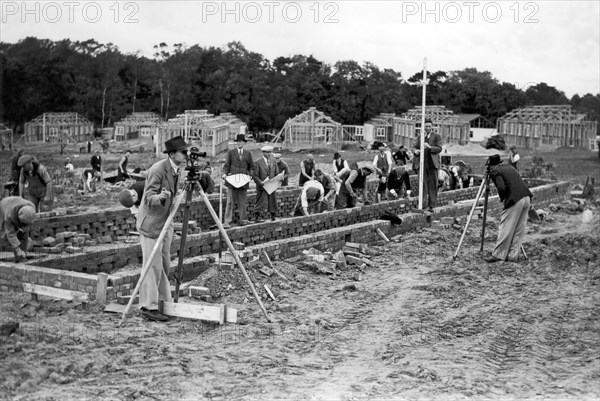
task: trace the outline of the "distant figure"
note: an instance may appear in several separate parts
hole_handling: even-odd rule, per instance
[[[264,185],[268,179],[272,179],[279,173],[275,161],[272,156],[273,147],[268,145],[261,148],[263,155],[264,156],[257,159],[254,164],[254,174],[253,178],[256,185],[256,199],[254,207],[254,218],[256,222],[260,221],[261,215],[265,210],[269,213],[271,221],[276,220],[277,204],[276,192],[270,194],[264,189]]]
[[[127,168],[129,156],[131,155],[131,151],[127,150],[124,156],[120,159],[118,167],[118,172],[116,182],[126,181],[125,180],[125,179],[130,178]]]
[[[518,162],[520,159],[520,157],[518,153],[515,145],[511,145],[509,148],[509,157],[508,161],[510,165],[516,169],[518,172]]]
[[[11,177],[12,189],[10,189],[10,195],[15,196],[19,196],[19,188],[18,184],[20,175],[21,168],[18,164],[18,159],[22,156],[24,151],[23,149],[19,149],[16,153],[11,160]]]
[[[102,159],[98,150],[97,149],[95,153],[91,158],[91,167],[95,170],[99,172],[103,171],[102,170]]]
[[[288,164],[283,160],[281,158],[281,154],[277,153],[274,153],[273,156],[274,158],[279,172],[284,172],[284,178],[282,182],[282,187],[284,187],[288,186],[288,179],[290,175],[290,172]]]
[[[84,192],[96,192],[96,182],[100,180],[101,173],[93,169],[86,169],[81,176],[81,180]]]
[[[299,176],[299,187],[303,187],[304,183],[310,180],[314,179],[314,175],[315,165],[314,156],[308,153],[306,159],[302,161],[300,166],[301,170]]]
[[[91,151],[93,143],[91,139],[90,138],[87,142],[87,150],[88,154],[92,152]]]
[[[345,172],[349,172],[350,171],[350,167],[347,161],[341,157],[340,153],[336,152],[335,152],[333,156],[333,162],[332,162],[334,170],[334,176],[339,179]]]
[[[64,167],[66,174],[68,177],[72,177],[74,174],[74,166],[71,161],[70,158],[66,158]]]
[[[244,225],[248,223],[247,217],[247,192],[249,183],[237,188],[225,180],[228,175],[243,174],[253,176],[254,164],[251,153],[243,148],[246,142],[244,134],[238,134],[235,140],[236,148],[230,150],[227,154],[225,163],[223,169],[222,183],[224,182],[227,189],[227,195],[224,221],[226,225],[233,224],[234,211],[238,211],[239,220],[236,222],[240,225]]]
[[[34,204],[36,212],[47,211],[52,210],[53,196],[53,187],[52,180],[47,170],[35,157],[28,155],[24,155],[19,158],[18,165],[22,167],[19,179],[19,196],[23,198],[26,182],[28,185],[28,199]]]

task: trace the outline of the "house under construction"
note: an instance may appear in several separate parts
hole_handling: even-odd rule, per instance
[[[589,121],[585,114],[577,114],[570,105],[543,105],[515,109],[497,120],[497,132],[503,136],[507,145],[514,145],[520,148],[528,148],[538,150],[554,150],[560,147],[578,147],[594,149],[593,145],[596,140],[598,125],[597,121]]]
[[[301,149],[327,148],[339,150],[342,146],[343,140],[342,125],[323,113],[313,107],[311,107],[299,115],[287,120],[283,127],[273,141],[276,142],[281,138],[283,148],[296,150]]]
[[[470,126],[468,122],[460,118],[458,115],[442,106],[425,106],[425,118],[432,120],[433,127],[442,137],[445,144],[455,144],[464,145],[469,143],[470,133]],[[396,145],[403,145],[410,148],[414,143],[415,139],[420,133],[420,129],[422,117],[422,107],[418,106],[404,113],[401,117],[393,117],[393,143]]]
[[[151,112],[134,112],[114,124],[114,137],[115,141],[135,140],[142,142],[152,142],[155,136],[158,135],[159,127],[165,122],[158,114]]]
[[[161,152],[162,144],[167,140],[176,136],[181,135],[186,141],[191,143],[198,148],[200,152],[207,152],[209,155],[214,156],[228,149],[228,143],[238,134],[245,134],[246,126],[243,122],[228,112],[218,116],[211,114],[206,110],[186,110],[185,112],[176,116],[160,126],[159,133],[155,141],[157,154]]]
[[[66,113],[45,113],[35,118],[29,122],[25,123],[24,137],[24,141],[28,143],[33,142],[77,143],[87,141],[94,131],[94,124],[86,118],[76,113],[68,112]]]

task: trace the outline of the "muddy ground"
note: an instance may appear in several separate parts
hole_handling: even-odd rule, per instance
[[[454,229],[425,229],[403,235],[400,241],[369,248],[373,267],[351,267],[332,276],[316,272],[307,263],[276,261],[276,266],[290,281],[252,273],[273,322],[269,325],[245,287],[219,289],[220,300],[240,309],[240,324],[223,326],[180,319],[159,323],[145,321],[136,312],[117,330],[118,315],[102,313],[100,308],[41,298],[35,303],[25,294],[1,294],[2,322],[20,322],[20,328],[10,335],[0,335],[0,398],[20,400],[73,400],[90,399],[147,400],[152,399],[273,400],[458,399],[598,399],[600,395],[600,271],[599,264],[600,234],[598,208],[593,222],[582,224],[582,213],[551,212],[546,220],[529,224],[525,247],[529,260],[518,263],[485,264],[478,253],[481,221],[475,220],[455,262],[451,262],[462,231]],[[498,221],[492,215],[487,227],[485,249],[492,250]],[[261,284],[268,283],[278,301],[268,301]]]

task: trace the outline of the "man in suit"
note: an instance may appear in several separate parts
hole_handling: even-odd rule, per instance
[[[256,201],[254,207],[255,220],[259,221],[262,213],[265,209],[269,212],[271,220],[274,221],[277,209],[277,201],[275,192],[268,194],[264,187],[264,185],[268,179],[273,179],[278,173],[277,165],[272,157],[273,148],[270,146],[265,146],[260,149],[264,155],[255,162],[254,173],[253,177],[257,188]]]
[[[517,170],[509,164],[503,164],[499,155],[494,155],[489,158],[490,172],[490,177],[497,189],[500,200],[503,202],[504,206],[501,216],[496,245],[491,255],[483,260],[489,263],[493,263],[499,261],[518,261],[526,226],[531,199],[533,195],[522,179]]]
[[[244,174],[249,176],[253,176],[254,165],[252,156],[250,152],[243,149],[246,140],[244,134],[238,134],[235,140],[236,144],[236,148],[229,151],[227,154],[224,166],[222,179],[227,189],[227,196],[224,222],[228,225],[232,224],[234,209],[238,211],[239,219],[238,224],[243,225],[247,223],[247,214],[246,209],[247,205],[247,191],[250,184],[246,184],[238,189],[225,180],[227,176],[237,174]]]
[[[423,205],[427,204],[430,213],[437,204],[438,182],[438,171],[440,167],[440,159],[439,155],[442,150],[443,141],[441,135],[433,131],[432,126],[432,121],[426,118],[424,130],[425,131],[424,152],[423,190]],[[420,157],[420,135],[414,146],[414,154]]]
[[[170,213],[184,169],[182,165],[187,162],[187,151],[188,145],[180,135],[165,141],[165,151],[167,158],[157,162],[148,170],[145,187],[139,209],[136,226],[139,233],[143,256],[143,263],[146,264],[151,253]],[[169,319],[158,311],[158,304],[160,300],[168,302],[172,300],[168,276],[170,265],[170,251],[173,233],[173,224],[171,224],[164,238],[161,248],[161,252],[157,252],[150,264],[149,271],[140,288],[140,305],[142,313],[148,320],[164,321]]]
[[[15,263],[25,260],[27,256],[25,251],[28,251],[29,233],[29,227],[34,221],[36,217],[35,207],[33,203],[20,197],[10,196],[0,200],[0,238],[5,237],[8,241],[13,250],[15,259]]]

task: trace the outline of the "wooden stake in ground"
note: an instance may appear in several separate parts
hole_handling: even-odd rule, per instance
[[[387,243],[391,241],[387,238],[387,236],[380,230],[382,229],[377,228],[376,231],[381,238]]]
[[[124,321],[128,312],[132,305],[138,293],[142,283],[149,271],[150,265],[159,249],[162,249],[162,243],[168,231],[176,213],[177,213],[186,191],[182,191],[176,198],[169,215],[152,251],[148,258],[146,263],[143,267],[140,277],[133,292],[125,310],[123,312],[121,319],[118,324],[119,328]]]
[[[287,281],[289,280],[281,273],[277,270],[270,259],[269,255],[268,254],[264,249],[263,251],[263,255],[269,266],[279,277]]]
[[[420,156],[419,162],[420,166],[419,171],[419,195],[418,208],[423,210],[423,194],[424,190],[423,186],[424,176],[424,149],[425,151],[424,142],[425,111],[426,105],[426,94],[427,72],[427,58],[424,58],[423,65],[422,95],[422,114],[421,118],[420,141]]]

